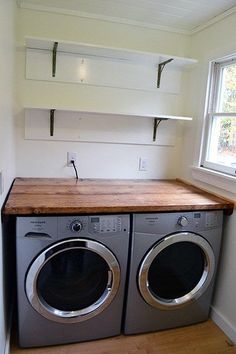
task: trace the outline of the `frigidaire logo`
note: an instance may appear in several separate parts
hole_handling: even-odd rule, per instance
[[[44,224],[47,222],[43,221],[32,221],[29,223],[36,224]]]
[[[160,218],[156,217],[147,217],[146,220],[158,220]]]

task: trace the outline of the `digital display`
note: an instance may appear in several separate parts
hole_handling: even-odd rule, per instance
[[[199,213],[194,213],[194,218],[200,218],[201,216],[201,214]]]
[[[91,223],[99,223],[99,217],[91,217]]]

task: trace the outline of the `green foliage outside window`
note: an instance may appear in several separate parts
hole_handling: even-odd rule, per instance
[[[220,100],[220,111],[227,113],[236,113],[236,65],[231,65],[223,68],[223,75],[222,82],[223,80],[222,90],[222,94]],[[236,117],[226,117],[221,119],[221,131],[219,141],[219,148],[224,149],[226,148],[232,152],[236,152]]]

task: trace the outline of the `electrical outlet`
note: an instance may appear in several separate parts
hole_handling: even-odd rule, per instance
[[[75,152],[67,152],[67,165],[68,167],[72,167],[73,166],[71,162],[73,160],[76,165],[77,161],[77,153]]]
[[[2,195],[4,191],[4,184],[3,175],[3,171],[0,171],[0,195]]]
[[[139,171],[148,171],[149,160],[145,158],[141,158],[140,156],[139,161]]]

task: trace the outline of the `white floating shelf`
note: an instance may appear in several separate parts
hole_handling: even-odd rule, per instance
[[[73,141],[94,142],[123,143],[127,144],[156,145],[171,146],[175,145],[177,124],[170,120],[191,120],[192,118],[188,117],[165,115],[160,114],[154,115],[142,115],[127,113],[127,114],[103,112],[79,111],[64,109],[55,110],[54,108],[47,108],[25,107],[25,138],[30,139]],[[162,121],[166,121],[163,124],[159,125]]]
[[[27,51],[26,56],[26,78],[32,80],[74,83],[140,90],[155,90],[155,94],[151,93],[156,103],[159,93],[159,83],[163,68],[167,65],[162,78],[161,92],[178,95],[181,91],[181,71],[186,67],[196,64],[198,60],[169,55],[131,50],[79,43],[61,41],[57,40],[27,37],[26,42]],[[49,102],[49,106],[26,106],[26,134],[26,138],[52,139],[80,141],[101,141],[105,137],[105,141],[112,142],[113,136],[118,143],[137,143],[163,145],[173,145],[175,139],[174,128],[175,124],[169,121],[160,125],[160,133],[158,129],[158,143],[156,139],[156,132],[160,122],[164,120],[192,120],[191,117],[176,114],[172,115],[175,109],[162,109],[161,105],[156,104],[160,111],[172,114],[163,114],[152,110],[147,114],[135,112],[119,112],[77,110],[69,104],[65,107]],[[82,79],[81,69],[86,61],[87,78]],[[64,137],[62,126],[68,130],[68,136]],[[93,121],[97,129],[91,129]],[[111,118],[119,118],[115,123]],[[78,126],[80,130],[80,135],[76,131]],[[99,122],[94,120],[99,117]],[[138,125],[135,120],[139,119]]]
[[[83,114],[91,114],[98,117],[102,117],[106,116],[106,117],[110,116],[119,118],[120,117],[124,118],[122,117],[143,118],[153,118],[151,119],[158,118],[163,119],[180,120],[184,120],[191,121],[192,117],[185,116],[171,115],[164,115],[160,113],[150,114],[144,115],[146,114],[130,113],[122,112],[118,113],[114,112],[101,112],[95,111],[75,110],[74,108],[64,107],[66,108],[60,107],[61,108],[51,107],[30,106],[26,106],[23,108],[28,109],[33,109],[42,110],[46,111],[46,110],[50,111],[50,110],[54,109],[58,111],[71,112],[75,112]]]
[[[166,93],[177,94],[181,93],[181,75],[184,68],[197,64],[197,60],[189,58],[185,58],[157,53],[146,52],[87,44],[61,41],[57,40],[26,37],[26,78],[32,80],[74,83],[85,85],[101,86],[137,90],[158,91]]]

